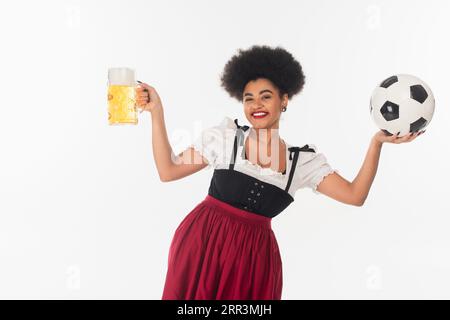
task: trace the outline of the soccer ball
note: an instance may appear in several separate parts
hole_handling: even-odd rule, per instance
[[[390,77],[381,82],[374,90],[370,100],[370,113],[373,120],[377,126],[388,135],[392,135],[400,131],[399,136],[422,130],[430,123],[434,112],[435,100],[431,90],[425,82],[415,76],[404,74],[399,74]]]

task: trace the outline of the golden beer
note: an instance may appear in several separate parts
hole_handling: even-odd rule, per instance
[[[136,91],[134,86],[118,85],[109,85],[108,90],[108,120],[110,125],[119,124],[138,124],[138,117],[135,102],[136,104]]]

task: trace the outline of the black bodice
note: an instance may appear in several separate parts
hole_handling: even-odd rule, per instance
[[[288,192],[293,178],[300,151],[316,152],[306,144],[304,147],[289,147],[289,159],[292,163],[286,185],[284,189],[269,183],[267,183],[247,174],[234,170],[234,166],[236,159],[237,147],[243,143],[244,131],[248,130],[249,126],[239,126],[236,118],[235,121],[237,128],[234,142],[233,151],[230,164],[228,169],[215,169],[209,187],[208,194],[235,207],[268,217],[272,218],[280,213],[295,200]]]

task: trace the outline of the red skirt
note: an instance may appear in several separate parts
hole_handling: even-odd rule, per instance
[[[207,195],[183,220],[175,231],[170,247],[168,258],[168,266],[162,299],[181,300],[203,299],[212,300],[280,300],[282,289],[282,263],[277,241],[271,226],[271,218],[240,209],[211,196]]]

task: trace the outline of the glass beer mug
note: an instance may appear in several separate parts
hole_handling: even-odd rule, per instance
[[[136,88],[135,73],[133,69],[122,67],[124,68],[108,68],[108,117],[109,125],[134,124],[135,126],[138,122],[138,117],[136,101]]]

